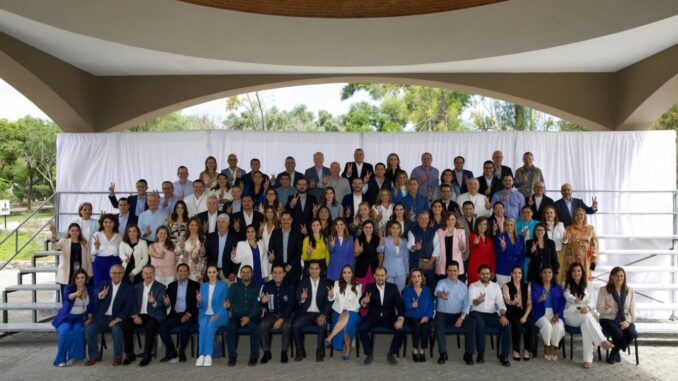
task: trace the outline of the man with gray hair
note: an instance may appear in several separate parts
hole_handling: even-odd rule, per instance
[[[231,261],[231,253],[235,248],[238,242],[238,236],[236,233],[229,231],[229,227],[230,219],[228,214],[223,213],[216,216],[216,230],[208,235],[205,244],[206,255],[208,264],[215,264],[219,270],[219,278],[230,283],[235,282],[238,266]]]
[[[210,195],[207,200],[207,211],[202,212],[197,214],[197,216],[200,220],[202,224],[204,232],[207,234],[212,233],[216,230],[218,210],[219,204],[219,198],[215,195]]]
[[[147,201],[149,209],[145,211],[139,216],[138,225],[142,238],[150,243],[154,242],[157,229],[161,226],[164,225],[169,215],[167,211],[160,207],[159,196],[157,192],[152,192],[147,195]]]
[[[338,162],[332,162],[330,166],[329,172],[329,176],[323,177],[318,187],[323,188],[330,187],[334,188],[336,199],[341,202],[345,196],[351,193],[351,188],[349,182],[346,178],[340,176],[341,167]],[[317,199],[322,200],[323,196]]]
[[[308,181],[309,193],[316,197],[317,200],[321,200],[322,193],[323,191],[321,185],[324,178],[329,178],[330,173],[330,169],[324,166],[324,154],[321,152],[317,152],[313,154],[313,166],[305,170],[304,176]]]

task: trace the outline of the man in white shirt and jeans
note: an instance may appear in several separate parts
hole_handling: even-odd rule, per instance
[[[492,273],[488,265],[484,264],[478,267],[478,272],[480,280],[470,285],[469,290],[469,298],[471,305],[470,317],[474,320],[476,329],[476,335],[477,363],[484,363],[485,339],[485,335],[486,327],[497,328],[500,332],[501,353],[500,357],[500,361],[503,366],[511,366],[508,358],[508,354],[511,348],[511,330],[509,321],[506,315],[506,308],[500,287],[495,283],[491,281]]]

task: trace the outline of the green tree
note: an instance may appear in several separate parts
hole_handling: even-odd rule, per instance
[[[129,132],[149,132],[153,131],[157,132],[176,131],[195,130],[216,129],[216,125],[205,116],[184,115],[179,112],[174,112],[169,114],[157,117],[127,130]]]

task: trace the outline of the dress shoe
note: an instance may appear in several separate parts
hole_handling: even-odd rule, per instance
[[[159,361],[162,363],[164,363],[169,362],[178,357],[177,353],[172,353],[168,354]]]
[[[322,362],[324,359],[324,354],[322,350],[316,352],[316,362]]]
[[[476,358],[476,362],[480,364],[484,363],[484,353],[478,353]]]
[[[413,352],[412,357],[412,361],[416,363],[420,361],[419,360],[418,354],[414,354]]]
[[[369,365],[373,363],[373,356],[371,355],[367,356],[366,356],[364,361],[364,365]]]
[[[466,364],[469,365],[473,365],[474,363],[473,358],[473,354],[471,353],[464,353],[463,359]]]
[[[426,358],[425,354],[419,354],[419,362],[426,362]]]
[[[444,353],[440,353],[439,358],[437,362],[439,364],[444,364],[447,360],[448,358],[447,353],[443,352]]]
[[[236,358],[229,358],[228,361],[227,365],[230,367],[232,367],[236,365]]]
[[[86,366],[90,366],[94,365],[99,361],[101,361],[101,358],[99,357],[95,357],[97,358],[93,358],[86,360],[85,364]]]
[[[248,366],[252,366],[250,367],[257,365],[258,360],[256,359],[258,358],[250,358],[250,360],[248,362]]]
[[[270,351],[265,351],[260,362],[261,364],[265,364],[270,360],[272,359],[272,355]]]
[[[179,356],[179,362],[186,362],[187,360],[185,353],[180,353]]]
[[[295,356],[294,360],[295,362],[302,361],[306,356],[306,355],[304,350],[298,350]]]
[[[204,365],[205,357],[204,355],[200,355],[197,359],[195,365],[195,366],[200,367],[202,367]]]
[[[142,367],[146,366],[151,363],[151,358],[149,357],[145,357],[140,361],[139,366],[143,366]]]
[[[203,367],[211,367],[212,365],[212,357],[208,355],[206,355],[204,360]]]
[[[115,358],[113,361],[112,365],[114,366],[118,366],[122,364],[123,363],[122,358]]]
[[[398,363],[394,354],[393,353],[389,353],[387,356],[387,362],[391,365],[397,365]]]
[[[281,351],[281,363],[288,363],[289,360],[288,357],[287,351]]]
[[[126,356],[125,360],[123,362],[122,360],[122,365],[125,366],[129,365],[137,360],[135,355],[130,355],[132,356]]]
[[[621,361],[621,356],[620,351],[618,351],[615,357],[615,361],[618,363],[622,362]]]
[[[502,366],[510,367],[510,362],[507,355],[501,355],[500,358],[500,362]]]

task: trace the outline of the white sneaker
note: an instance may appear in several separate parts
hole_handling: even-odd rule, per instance
[[[206,356],[205,357],[203,366],[206,367],[211,367],[212,365],[212,357],[208,355]]]
[[[196,361],[196,364],[194,364],[198,367],[204,366],[205,358],[205,356],[204,355],[200,355]]]
[[[66,362],[62,362],[58,364],[58,367],[66,367],[67,363],[66,365]]]

